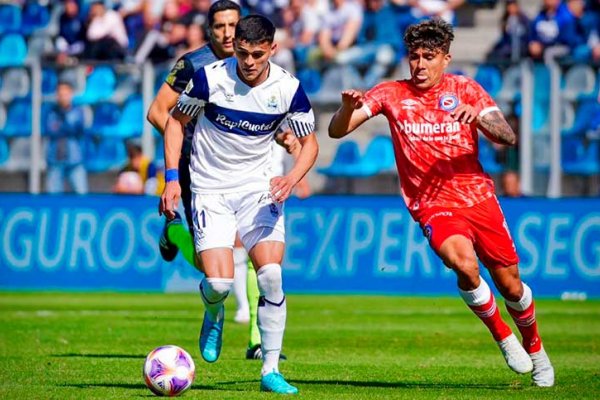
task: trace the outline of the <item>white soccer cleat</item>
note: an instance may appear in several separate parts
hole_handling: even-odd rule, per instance
[[[533,364],[533,368],[532,377],[534,385],[541,387],[550,387],[554,385],[554,369],[550,361],[548,356],[543,347],[542,347],[540,351],[530,354],[531,359]]]
[[[523,374],[533,371],[533,364],[532,360],[523,347],[515,335],[511,334],[506,338],[497,342],[498,345],[509,367],[516,373]]]

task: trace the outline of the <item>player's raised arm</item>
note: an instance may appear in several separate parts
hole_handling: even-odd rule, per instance
[[[369,117],[366,112],[362,109],[363,105],[363,93],[356,90],[346,90],[341,93],[342,99],[342,105],[336,112],[330,122],[328,130],[329,132],[329,136],[333,138],[341,138],[351,132],[367,120]]]
[[[517,140],[516,135],[504,117],[501,111],[495,110],[485,113],[485,109],[484,112],[477,117],[477,127],[492,141],[499,144],[512,146],[515,145]]]

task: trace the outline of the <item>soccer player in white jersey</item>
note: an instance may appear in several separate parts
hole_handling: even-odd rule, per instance
[[[160,211],[173,218],[181,192],[177,169],[185,125],[192,117],[199,116],[193,136],[193,148],[190,165],[195,249],[204,266],[205,277],[200,284],[200,293],[205,306],[204,318],[199,341],[201,354],[206,362],[216,362],[221,351],[224,314],[223,303],[232,286],[234,272],[232,250],[237,231],[255,266],[260,294],[258,321],[262,342],[263,363],[260,390],[289,394],[296,394],[298,389],[287,383],[278,370],[278,365],[286,319],[286,302],[282,287],[281,264],[285,246],[283,204],[296,185],[314,164],[318,151],[318,145],[314,129],[314,116],[308,99],[298,80],[269,60],[276,50],[274,39],[275,27],[266,17],[251,15],[240,20],[236,28],[234,45],[235,57],[210,64],[196,71],[168,120],[165,131],[166,186],[161,197]],[[275,132],[285,119],[301,144],[299,155],[292,169],[285,176],[274,176],[272,172],[272,142]]]

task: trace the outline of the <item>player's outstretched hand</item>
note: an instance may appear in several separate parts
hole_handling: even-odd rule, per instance
[[[178,181],[172,181],[167,183],[166,183],[165,187],[160,199],[159,206],[159,215],[165,215],[169,220],[175,218],[175,211],[178,206],[178,202],[181,195],[181,188]]]
[[[470,124],[475,120],[477,116],[477,112],[473,106],[466,104],[461,104],[452,111],[451,116],[458,122]]]
[[[353,109],[360,109],[363,105],[363,92],[357,90],[352,89],[348,90],[341,91],[342,99],[342,104]]]
[[[270,192],[274,200],[278,202],[284,202],[290,196],[295,185],[290,177],[284,176],[275,176],[270,181]]]

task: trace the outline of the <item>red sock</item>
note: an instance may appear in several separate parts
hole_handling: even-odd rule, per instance
[[[473,312],[477,315],[488,328],[496,341],[502,340],[509,336],[512,332],[509,326],[502,319],[493,294],[491,293],[490,299],[486,304],[478,306],[470,305],[469,306]]]
[[[507,305],[507,310],[512,317],[523,338],[523,346],[526,351],[531,354],[541,350],[542,343],[538,332],[537,323],[535,317],[535,308],[533,300],[529,307],[522,311],[516,310]]]

